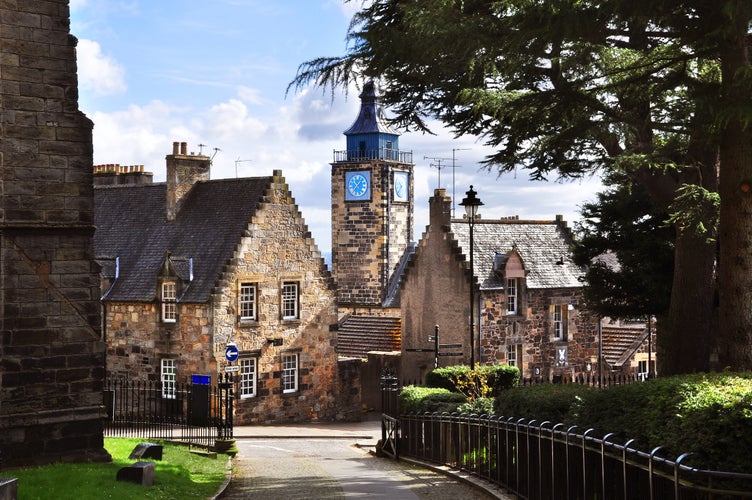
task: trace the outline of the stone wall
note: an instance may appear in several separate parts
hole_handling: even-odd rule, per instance
[[[412,164],[376,161],[342,162],[332,164],[331,188],[332,208],[332,272],[337,283],[338,302],[341,306],[380,306],[385,298],[389,279],[400,261],[413,235],[413,168]],[[345,201],[345,172],[367,170],[371,176],[371,199],[366,201]],[[409,202],[393,203],[393,174],[395,170],[409,172]]]
[[[469,340],[469,276],[462,258],[451,243],[452,236],[440,222],[449,220],[449,198],[445,197],[444,189],[430,200],[432,214],[443,207],[445,218],[432,221],[408,267],[401,291],[401,306],[403,322],[402,357],[401,379],[411,382],[421,382],[426,372],[434,368],[434,352],[409,352],[408,349],[433,349],[433,343],[428,341],[428,337],[434,335],[435,327],[439,326],[440,343],[462,344],[463,348],[453,348],[447,351],[464,353],[461,357],[440,357],[440,366],[459,364],[469,364],[470,357]]]
[[[155,303],[115,303],[105,302],[107,348],[107,372],[109,376],[126,378],[136,381],[160,381],[162,359],[176,359],[177,371],[176,375],[178,383],[189,383],[192,375],[217,375],[216,362],[211,348],[212,334],[212,309],[205,304],[191,304],[181,303],[178,307],[178,319],[176,323],[161,323],[160,318],[160,306]]]
[[[69,34],[68,0],[18,0],[0,3],[0,171],[0,301],[2,312],[2,329],[0,339],[0,452],[3,466],[66,460],[108,459],[102,439],[104,350],[100,329],[98,270],[93,260],[92,124],[77,108],[76,39]]]
[[[533,290],[528,289],[522,302],[521,315],[507,315],[507,302],[504,292],[484,292],[481,304],[481,348],[484,361],[494,364],[507,364],[507,345],[522,345],[522,359],[517,360],[525,378],[539,377],[546,380],[553,380],[565,375],[571,376],[587,372],[587,365],[595,366],[598,352],[598,336],[597,319],[581,309],[582,298],[580,289],[555,289]],[[555,340],[553,332],[553,304],[569,306],[567,318],[567,340]],[[566,364],[559,364],[557,358],[557,348],[567,348],[567,360]]]

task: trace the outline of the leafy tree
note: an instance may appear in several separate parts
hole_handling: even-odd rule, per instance
[[[667,212],[656,207],[642,187],[631,182],[627,176],[614,171],[605,177],[604,182],[611,187],[597,196],[597,201],[584,204],[581,211],[583,219],[575,228],[578,236],[574,251],[575,262],[587,267],[585,297],[588,308],[602,316],[627,319],[656,315],[662,321],[668,312],[673,271],[674,231],[668,222],[669,216]]]
[[[459,134],[479,134],[494,150],[485,165],[503,172],[525,167],[533,179],[570,178],[618,168],[646,191],[656,206],[670,212],[679,194],[703,200],[704,205],[692,207],[695,215],[674,217],[674,270],[669,311],[658,337],[664,355],[660,359],[662,374],[706,370],[714,343],[712,330],[716,227],[712,208],[721,166],[721,299],[720,362],[737,369],[752,366],[752,254],[752,171],[750,82],[752,78],[748,49],[752,2],[745,0],[661,0],[376,0],[365,4],[352,22],[345,56],[317,58],[301,65],[292,85],[301,87],[312,82],[333,88],[375,77],[381,81],[384,102],[394,110],[396,123],[408,129],[427,130],[426,117],[437,117]],[[685,226],[686,219],[701,223],[696,227]]]

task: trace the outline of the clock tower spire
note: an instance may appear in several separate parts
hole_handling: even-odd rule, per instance
[[[335,152],[331,170],[332,228],[332,271],[337,284],[339,309],[382,307],[387,297],[390,284],[402,258],[409,246],[413,231],[413,172],[412,153],[399,150],[399,135],[389,124],[380,105],[374,82],[368,81],[360,94],[361,106],[358,116],[350,128],[345,131],[347,150]]]

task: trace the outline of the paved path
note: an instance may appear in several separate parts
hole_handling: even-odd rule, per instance
[[[220,498],[229,500],[246,499],[329,499],[371,497],[395,499],[429,499],[433,500],[507,498],[494,489],[491,494],[451,477],[406,463],[374,456],[372,452],[381,434],[380,421],[370,420],[362,423],[324,424],[310,424],[295,426],[264,426],[236,427],[234,432],[239,451],[234,461],[232,482]]]

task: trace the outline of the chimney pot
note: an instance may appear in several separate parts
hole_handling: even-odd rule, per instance
[[[179,154],[179,142],[173,142],[173,155],[175,155]]]
[[[180,145],[180,150],[181,148],[180,154],[182,155],[186,155],[187,153],[187,143],[185,142],[181,142]]]

